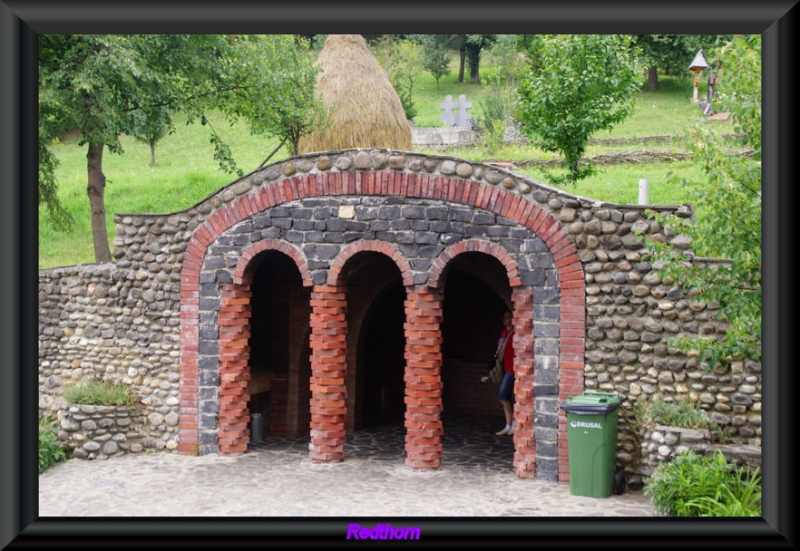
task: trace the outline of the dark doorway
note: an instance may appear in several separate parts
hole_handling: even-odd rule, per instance
[[[259,263],[254,274],[252,285],[250,332],[250,413],[260,413],[263,417],[267,435],[296,437],[308,433],[310,392],[308,382],[310,374],[310,365],[308,361],[308,326],[310,290],[303,286],[300,274],[293,260],[284,254],[276,251],[269,251],[253,260]]]
[[[404,398],[404,381],[403,377],[405,364],[404,354],[405,344],[403,323],[405,318],[404,309],[405,289],[398,279],[377,301],[367,319],[367,325],[364,331],[363,363],[364,371],[363,385],[361,389],[364,404],[362,412],[363,427],[371,427],[388,423],[402,423],[405,409]]]
[[[348,360],[348,387],[353,393],[348,397],[348,414],[353,417],[346,430],[355,431],[391,422],[402,423],[405,407],[404,398],[405,338],[404,332],[406,291],[398,267],[392,259],[382,253],[363,251],[349,258],[343,269],[347,290]]]
[[[462,254],[453,259],[448,267],[445,282],[442,331],[443,343],[443,361],[442,376],[444,384],[442,399],[444,410],[451,414],[485,415],[502,417],[502,409],[496,398],[497,390],[496,385],[480,383],[480,379],[493,357],[502,325],[502,315],[510,300],[511,292],[506,271],[497,259],[489,255],[475,252]]]

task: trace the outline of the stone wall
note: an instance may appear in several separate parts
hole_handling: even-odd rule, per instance
[[[174,449],[180,437],[176,422],[180,412],[180,319],[181,267],[192,235],[218,220],[232,218],[227,230],[210,248],[200,276],[202,311],[218,308],[220,289],[230,281],[240,254],[258,241],[273,240],[299,251],[308,259],[307,273],[315,285],[326,283],[331,260],[356,238],[390,242],[411,260],[410,273],[414,284],[426,283],[434,259],[448,246],[468,238],[503,245],[530,280],[548,276],[537,261],[537,236],[512,218],[508,205],[493,203],[499,190],[523,200],[514,211],[522,214],[525,203],[550,215],[564,228],[577,248],[584,271],[586,302],[584,388],[618,392],[622,398],[619,461],[635,470],[641,452],[626,420],[639,397],[671,399],[690,396],[739,443],[760,444],[760,365],[738,363],[725,372],[705,372],[697,361],[669,345],[670,337],[703,335],[712,338],[723,330],[713,304],[699,304],[677,286],[661,282],[644,254],[640,233],[690,253],[692,243],[647,217],[646,209],[681,217],[692,217],[691,206],[615,205],[571,195],[504,169],[449,157],[379,150],[348,150],[305,155],[276,163],[233,182],[191,208],[172,214],[116,214],[115,263],[42,270],[39,275],[39,349],[40,413],[64,412],[63,385],[89,377],[127,383],[141,396],[144,413],[166,449]],[[559,326],[535,325],[536,355],[547,357],[549,340],[559,341]],[[262,187],[275,205],[249,216],[237,208]],[[537,419],[555,418],[560,412],[553,396],[537,403]],[[534,295],[535,315],[548,320],[547,298]],[[200,356],[220,353],[212,344],[201,344],[215,335],[200,333]],[[535,382],[543,393],[548,385],[558,385],[557,370]],[[324,189],[332,194],[308,199],[309,190]],[[202,382],[213,393],[215,378]],[[344,178],[351,178],[352,186],[343,188]]]
[[[129,385],[140,399],[152,436],[167,449],[176,449],[178,441],[179,323],[179,304],[178,283],[165,272],[123,268],[118,264],[85,265],[39,271],[39,415],[55,414],[60,422],[69,405],[64,397],[65,386],[87,380],[102,380]],[[177,266],[177,260],[173,257],[173,266]]]
[[[102,459],[121,454],[142,452],[145,448],[154,449],[165,449],[164,442],[148,436],[147,420],[140,410],[135,406],[70,405],[64,412],[57,435],[59,443],[68,452],[68,456],[81,459]]]
[[[641,447],[642,457],[642,464],[641,475],[650,476],[660,464],[670,461],[674,456],[691,450],[702,456],[711,444],[711,432],[707,429],[693,429],[668,426],[657,424],[644,431]]]
[[[632,476],[628,476],[628,482],[634,486],[640,486],[645,478],[652,475],[659,466],[672,460],[677,455],[691,451],[701,456],[708,456],[718,452],[722,453],[729,463],[748,468],[760,468],[762,463],[760,446],[745,444],[722,444],[714,443],[711,432],[707,429],[693,429],[655,424],[642,430],[641,436],[641,468]]]

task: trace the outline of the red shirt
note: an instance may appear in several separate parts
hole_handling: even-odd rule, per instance
[[[514,335],[512,330],[510,337],[505,341],[505,350],[503,358],[503,363],[504,371],[509,372],[513,372],[514,351],[513,344],[513,339]],[[498,341],[498,347],[509,332],[505,327],[501,331],[500,337]]]

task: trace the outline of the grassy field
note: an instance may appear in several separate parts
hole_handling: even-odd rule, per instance
[[[108,233],[112,248],[115,229],[113,219],[114,213],[173,212],[193,205],[235,179],[235,175],[223,173],[214,160],[207,127],[177,123],[175,132],[157,144],[155,166],[149,166],[150,157],[149,146],[123,136],[124,155],[105,153],[103,170],[107,178],[106,199]],[[72,232],[57,231],[52,225],[43,206],[39,212],[39,269],[94,262],[88,201],[87,195],[86,148],[77,146],[73,139],[53,146],[60,163],[57,172],[60,200],[75,222]],[[697,178],[701,176],[690,161],[602,166],[598,173],[565,191],[600,201],[628,204],[637,202],[640,178],[649,179],[650,204],[678,204],[686,201],[680,185],[668,181],[670,173],[679,173]],[[595,138],[637,138],[656,135],[678,135],[700,117],[698,108],[691,104],[691,80],[687,79],[663,79],[660,92],[642,92],[637,96],[635,114],[616,128]],[[478,115],[479,100],[486,88],[478,84],[457,83],[455,73],[441,79],[439,90],[433,77],[424,75],[414,84],[413,99],[418,111],[415,121],[416,126],[440,125],[438,104],[448,95],[465,94],[474,106],[472,113]],[[246,173],[253,171],[277,145],[277,139],[261,136],[252,136],[244,124],[230,125],[221,117],[211,117],[211,123],[230,145],[239,167]],[[446,154],[479,161],[488,157],[516,160],[551,159],[555,157],[533,147],[512,144],[491,155],[477,147],[454,149]],[[589,157],[605,152],[656,148],[678,152],[680,147],[672,143],[642,144],[591,146],[587,153]],[[547,183],[546,173],[534,164],[528,164],[517,171]],[[274,155],[270,162],[286,158],[289,152],[284,148]],[[493,71],[489,66],[482,69],[482,77],[489,77]]]

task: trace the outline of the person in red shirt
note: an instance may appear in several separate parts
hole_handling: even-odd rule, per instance
[[[515,423],[513,417],[513,411],[512,398],[514,382],[514,378],[513,317],[511,311],[506,311],[503,317],[503,327],[501,331],[495,356],[500,357],[503,365],[504,374],[499,386],[498,399],[503,407],[506,423],[504,428],[496,433],[496,435],[514,435]],[[489,377],[483,377],[481,382],[486,382]]]

